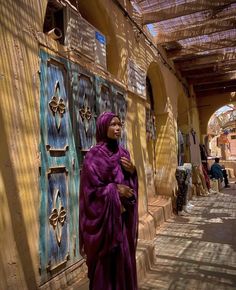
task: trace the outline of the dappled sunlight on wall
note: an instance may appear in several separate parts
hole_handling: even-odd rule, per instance
[[[127,66],[127,61],[128,57],[127,50],[123,48],[122,48],[120,53],[121,57],[120,68],[118,77],[123,80],[124,80],[125,84],[126,83],[128,82],[127,78],[127,74],[126,70]]]
[[[192,94],[188,99],[188,105],[189,109],[188,114],[189,124],[188,133],[192,128],[196,132],[200,140],[200,125],[199,114],[197,102],[196,98],[194,94]],[[181,104],[180,105],[181,107]]]
[[[2,209],[3,218],[2,223],[4,238],[0,264],[4,266],[1,271],[5,272],[8,285],[14,285],[13,289],[36,289],[38,268],[38,208],[39,200],[38,181],[39,159],[38,153],[39,131],[39,112],[38,108],[39,104],[38,46],[32,34],[32,29],[40,30],[43,12],[40,6],[32,1],[10,1],[1,3],[0,10],[2,16],[0,22],[2,31],[0,34],[2,46],[1,54],[5,56],[1,61],[1,93],[3,97],[1,103],[0,115],[1,131],[1,143],[0,148],[2,157],[0,165],[1,175]],[[5,284],[1,289],[8,289]],[[3,280],[1,284],[7,282]]]
[[[184,94],[180,94],[178,95],[177,110],[177,121],[178,127],[182,132],[187,133],[188,133],[190,129],[189,126],[189,104],[188,99]]]
[[[156,158],[157,162],[155,183],[157,194],[172,195],[173,190],[176,186],[175,173],[177,162],[176,133],[175,135],[176,125],[173,118],[170,112],[157,116],[157,137],[156,154]]]
[[[1,211],[4,216],[1,227],[4,238],[0,264],[4,264],[2,270],[7,273],[7,283],[14,284],[16,289],[32,289],[36,288],[36,269],[34,269],[37,255],[38,217],[38,196],[37,191],[38,183],[30,176],[30,172],[37,170],[37,167],[34,168],[33,163],[37,164],[37,160],[33,160],[36,154],[32,154],[35,149],[32,145],[28,136],[27,141],[21,140],[19,134],[15,131],[16,138],[13,142],[8,142],[7,129],[2,126],[1,131],[2,140],[0,148],[2,156],[0,164],[2,185],[1,187],[2,197],[1,201],[2,207]],[[3,114],[0,110],[0,121],[3,125]],[[16,280],[13,278],[17,275],[20,279]],[[6,285],[0,289],[7,289]],[[22,119],[18,116],[19,121]],[[4,280],[0,282],[5,283]],[[4,103],[6,108],[6,103]]]
[[[135,164],[136,165],[139,179],[139,213],[141,217],[145,213],[147,209],[146,190],[145,171],[144,164],[147,159],[147,152],[145,136],[146,136],[146,129],[144,125],[145,123],[145,111],[143,103],[144,101],[140,98],[136,97],[130,95],[128,101],[127,125],[127,132],[128,148],[130,151],[131,157]]]

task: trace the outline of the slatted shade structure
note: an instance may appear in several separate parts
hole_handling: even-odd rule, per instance
[[[162,46],[166,51],[169,58],[173,60],[176,67],[189,83],[193,85],[194,90],[197,96],[236,91],[236,1],[228,0],[216,0],[212,1],[206,0],[135,0],[131,1],[141,14],[143,25],[152,25],[156,44]]]

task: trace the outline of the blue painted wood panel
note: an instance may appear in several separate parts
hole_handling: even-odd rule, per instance
[[[98,76],[95,77],[96,81],[96,109],[97,115],[101,115],[100,114],[105,111],[109,111],[114,112],[114,101],[112,89],[112,86],[110,82]]]
[[[70,64],[70,74],[72,90],[73,106],[73,116],[75,132],[76,132],[77,150],[88,151],[96,142],[95,136],[96,128],[95,95],[94,84],[94,76],[90,73],[83,69],[78,65],[74,64]]]
[[[50,225],[48,228],[48,264],[47,266],[51,267],[55,266],[68,259],[69,252],[68,250],[69,246],[68,242],[68,222],[69,218],[68,201],[68,188],[67,175],[66,171],[62,172],[53,172],[48,175],[48,210],[47,214],[49,218]]]
[[[67,127],[68,125],[68,102],[67,95],[65,89],[64,78],[63,71],[64,71],[63,67],[59,67],[59,65],[48,62],[47,81],[47,107],[48,115],[47,113],[48,135],[47,133],[48,140],[48,144],[53,148],[61,149],[68,145],[68,135],[67,137],[68,131]]]
[[[81,258],[79,254],[78,215],[79,171],[83,158],[83,153],[96,143],[96,117],[104,111],[112,111],[119,115],[125,126],[127,109],[126,94],[124,90],[111,82],[89,72],[77,64],[70,62],[58,57],[53,57],[41,50],[40,55],[41,62],[40,69],[40,134],[41,140],[40,145],[41,159],[40,182],[41,195],[40,204],[40,238],[39,242],[40,256],[40,266],[42,282],[46,281]],[[121,144],[126,147],[126,129],[122,132]]]
[[[39,242],[40,256],[40,269],[42,282],[46,281],[63,269],[69,266],[82,257],[79,256],[78,212],[79,172],[78,158],[75,147],[75,140],[72,128],[71,116],[72,100],[69,95],[68,68],[68,62],[60,58],[56,58],[52,57],[45,52],[41,50],[40,55],[41,62],[40,71],[40,135],[41,139],[40,146],[41,159],[40,182],[41,195],[40,204],[40,238]]]

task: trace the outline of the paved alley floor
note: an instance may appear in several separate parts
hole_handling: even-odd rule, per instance
[[[236,189],[229,189],[223,189],[221,193],[213,194],[203,197],[196,197],[191,203],[195,205],[191,213],[184,216],[176,216],[165,223],[159,230],[154,240],[155,248],[155,261],[153,266],[139,286],[140,290],[209,290],[236,290]]]

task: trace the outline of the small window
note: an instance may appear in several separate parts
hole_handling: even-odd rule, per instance
[[[47,33],[53,30],[54,28],[55,32],[55,36],[56,34],[58,36],[57,40],[62,44],[64,44],[64,8],[61,4],[54,0],[49,0],[48,3],[44,21],[43,33]]]
[[[154,100],[151,82],[149,78],[147,76],[146,78],[146,94],[148,107],[146,107],[146,132],[147,140],[155,140],[156,138],[156,125],[154,109]]]
[[[150,77],[146,77],[146,90],[147,102],[150,103],[150,108],[153,112],[154,110],[154,101],[152,87],[151,82],[149,78]]]

